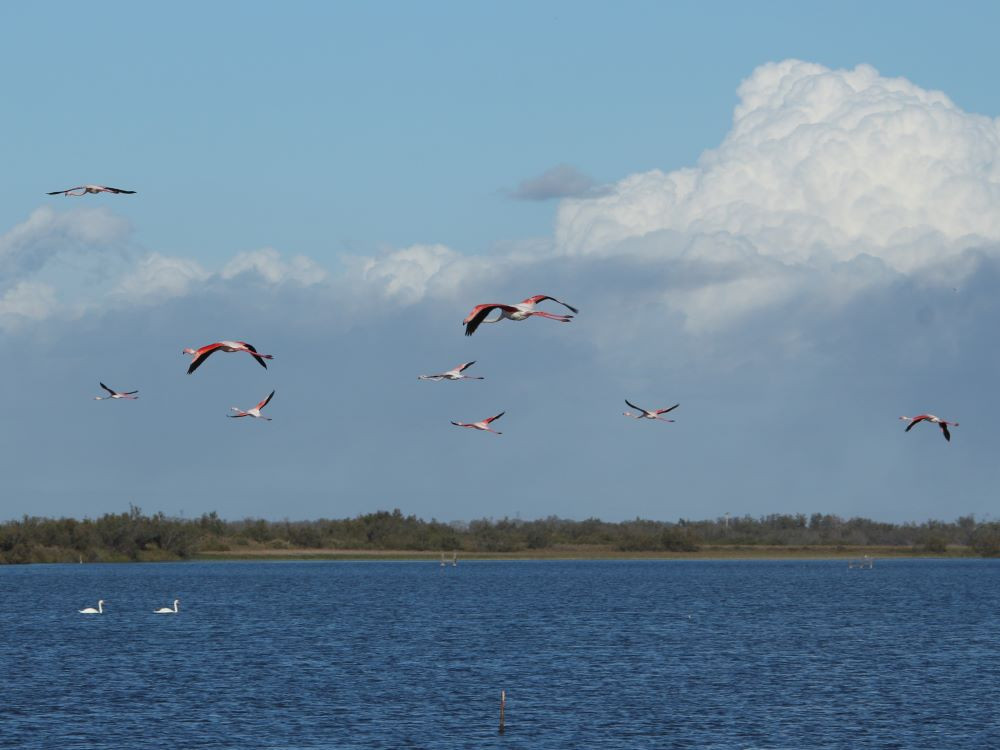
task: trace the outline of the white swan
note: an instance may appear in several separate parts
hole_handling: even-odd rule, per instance
[[[173,608],[164,607],[153,611],[154,613],[161,614],[174,614],[178,613],[178,607],[179,599],[175,599],[173,603]]]
[[[83,609],[79,610],[79,613],[84,614],[103,614],[103,608],[104,600],[99,600],[97,609],[90,607]]]

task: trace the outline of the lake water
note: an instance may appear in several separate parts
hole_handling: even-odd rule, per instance
[[[180,748],[560,748],[854,748],[1000,748],[1000,560],[879,561],[873,570],[849,570],[845,561],[603,561],[461,562],[455,569],[432,562],[293,562],[0,566],[0,748],[136,748],[155,743]],[[500,689],[507,692],[506,734],[497,735]],[[102,597],[108,602],[103,617],[76,614]],[[151,614],[180,597],[178,616]]]

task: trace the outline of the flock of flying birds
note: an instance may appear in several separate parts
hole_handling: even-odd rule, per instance
[[[465,326],[465,336],[471,336],[483,324],[497,323],[503,320],[522,321],[532,317],[546,318],[560,322],[571,322],[578,309],[549,295],[535,295],[514,304],[490,303],[476,305],[461,323]],[[259,353],[255,347],[247,342],[226,340],[212,343],[196,349],[186,347],[182,353],[193,356],[186,373],[192,374],[215,352],[245,352],[254,358],[263,368],[268,369],[265,360],[274,359],[273,355]],[[134,195],[135,191],[99,185],[82,185],[65,190],[54,191],[47,194],[74,197],[102,193]],[[465,370],[475,364],[475,360],[462,363],[450,370],[435,374],[417,376],[421,380],[431,381],[484,380],[482,376],[464,375]],[[650,410],[638,406],[626,399],[625,403],[635,412],[625,411],[623,415],[631,418],[675,422],[662,416],[679,407],[678,403],[667,408]],[[924,421],[938,425],[947,441],[951,439],[949,426],[956,427],[959,423],[946,421],[932,414],[922,414],[912,417],[902,415],[899,419],[909,422],[904,432],[908,432],[917,424]],[[231,406],[231,418],[249,417],[271,421],[260,413],[276,394],[273,389],[270,394],[255,406],[246,410]],[[502,412],[476,422],[450,422],[454,426],[501,434],[489,426],[506,413]],[[109,395],[95,396],[95,400],[136,400],[138,391],[117,391],[100,382],[100,387]],[[557,314],[535,309],[538,304],[546,300],[554,302],[570,310],[572,314]],[[157,614],[178,614],[179,600],[174,600],[172,607],[163,607],[153,611]],[[78,611],[82,614],[103,614],[104,600],[100,600],[97,607],[88,607]],[[493,311],[498,311],[494,318],[489,317]]]
[[[467,337],[473,335],[480,325],[496,323],[503,320],[522,321],[533,316],[569,323],[578,312],[576,308],[552,296],[540,294],[529,297],[516,304],[490,303],[476,305],[462,322]],[[250,343],[239,341],[219,341],[196,349],[186,348],[182,352],[193,357],[187,371],[190,375],[215,351],[248,353],[263,367],[267,369],[266,359],[273,359],[273,355],[260,353]],[[118,194],[135,194],[136,191],[100,185],[87,184],[47,193],[72,197],[103,193]],[[915,425],[925,421],[939,426],[945,439],[950,442],[951,436],[948,428],[958,426],[958,422],[950,422],[928,413],[912,416],[902,416],[898,418],[908,422],[905,432],[909,432]],[[471,360],[442,373],[417,376],[422,380],[436,381],[449,380],[483,380],[483,377],[462,374],[476,362]],[[679,403],[664,409],[650,410],[637,406],[626,399],[626,404],[636,411],[622,413],[626,417],[672,422],[676,421],[661,416],[678,408]],[[231,407],[234,414],[226,415],[232,418],[249,417],[271,421],[260,413],[276,393],[273,389],[270,394],[255,406],[247,410]],[[450,422],[455,426],[501,434],[489,426],[502,417],[505,411],[476,422]],[[107,392],[108,396],[94,396],[95,400],[137,399],[138,391],[116,391],[103,383],[99,385]],[[556,314],[536,309],[536,305],[548,299],[568,309],[572,314]],[[495,317],[489,317],[494,311],[498,312]]]

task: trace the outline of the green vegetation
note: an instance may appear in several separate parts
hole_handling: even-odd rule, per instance
[[[466,556],[575,557],[644,556],[713,557],[842,554],[877,548],[880,554],[932,554],[1000,556],[1000,522],[977,522],[971,515],[949,522],[890,524],[863,518],[843,519],[834,515],[774,515],[695,521],[681,519],[675,523],[637,519],[614,524],[592,518],[578,522],[554,517],[529,521],[508,518],[457,523],[422,520],[396,510],[365,514],[352,519],[302,521],[222,520],[213,511],[196,519],[170,518],[161,513],[148,516],[132,505],[127,512],[83,520],[28,517],[0,524],[0,563],[181,560],[197,557],[248,557],[425,556],[454,551]]]

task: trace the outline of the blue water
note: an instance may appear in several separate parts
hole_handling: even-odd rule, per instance
[[[154,743],[180,748],[792,748],[1000,748],[1000,562],[994,561],[880,561],[873,570],[848,570],[845,562],[618,561],[614,562],[464,562],[443,569],[435,562],[190,563],[0,567],[0,748],[135,748]],[[497,735],[500,689],[507,692],[506,734]],[[107,599],[106,615],[87,617],[75,611]],[[151,614],[180,597],[179,616]]]

